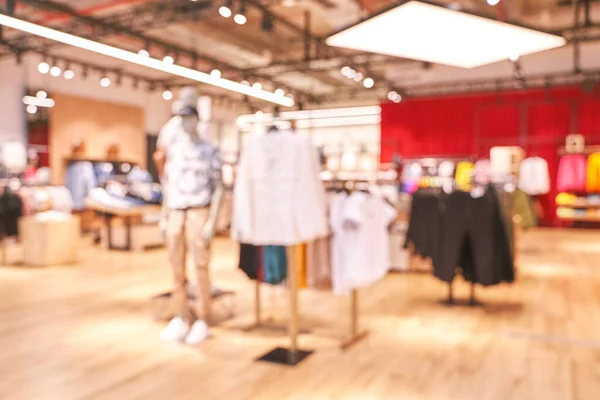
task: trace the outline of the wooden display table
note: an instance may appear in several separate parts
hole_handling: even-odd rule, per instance
[[[85,205],[87,209],[94,210],[105,222],[102,232],[102,240],[108,249],[113,250],[142,250],[147,247],[164,244],[164,240],[160,232],[158,221],[151,223],[147,223],[143,222],[144,216],[151,215],[160,215],[162,208],[160,205],[145,205],[128,208],[120,208],[110,207],[91,201],[86,201]],[[112,223],[114,219],[121,219],[124,225],[118,226]]]
[[[80,236],[81,222],[78,216],[69,215],[64,218],[44,218],[39,216],[28,216],[24,217],[19,220],[19,230],[24,252],[24,264],[32,266],[46,266],[64,264],[72,264],[78,262],[78,255]]]

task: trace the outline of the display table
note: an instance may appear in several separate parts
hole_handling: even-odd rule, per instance
[[[24,253],[24,264],[32,266],[46,266],[64,264],[72,264],[78,262],[78,253],[80,237],[81,222],[78,216],[69,215],[59,218],[44,218],[39,215],[22,217],[19,221],[19,231]]]
[[[93,210],[104,220],[104,225],[101,236],[103,244],[110,250],[142,250],[145,248],[164,244],[164,240],[161,233],[158,225],[158,221],[162,208],[160,205],[146,205],[128,208],[119,208],[106,206],[89,200],[85,204],[86,208]],[[112,221],[119,218],[123,221],[123,225],[114,225]],[[149,217],[153,221],[145,222]]]

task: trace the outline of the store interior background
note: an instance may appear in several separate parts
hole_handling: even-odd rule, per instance
[[[162,326],[153,320],[151,298],[170,288],[171,276],[164,248],[131,253],[108,251],[95,245],[88,234],[83,238],[77,266],[23,267],[19,243],[9,242],[9,266],[0,266],[0,333],[0,374],[8,377],[0,396],[13,399],[160,398],[302,399],[521,400],[595,400],[600,388],[598,377],[599,293],[600,233],[593,224],[575,230],[556,217],[556,171],[566,135],[580,132],[591,147],[600,145],[600,41],[582,41],[577,58],[572,43],[562,48],[520,57],[518,67],[530,84],[516,89],[515,63],[508,60],[471,70],[404,60],[374,67],[385,82],[369,90],[338,75],[346,56],[326,71],[324,80],[348,84],[341,89],[295,70],[279,77],[292,91],[313,93],[320,101],[302,101],[303,109],[381,106],[380,116],[363,123],[297,129],[330,152],[365,149],[385,166],[395,157],[487,157],[492,146],[521,146],[527,155],[547,159],[551,179],[550,192],[540,198],[543,209],[539,227],[517,237],[519,277],[514,284],[478,290],[477,297],[487,305],[481,309],[445,308],[438,303],[446,297],[446,287],[429,274],[391,274],[381,282],[361,291],[360,324],[371,332],[366,341],[344,353],[337,345],[348,324],[348,299],[308,290],[299,294],[302,322],[312,333],[301,336],[301,345],[318,351],[294,370],[253,362],[272,345],[287,345],[285,334],[248,334],[239,329],[254,318],[254,287],[237,268],[238,246],[225,235],[216,239],[211,273],[217,286],[236,292],[235,319],[216,331],[215,337],[197,350],[159,342]],[[52,167],[52,184],[64,184],[64,163],[74,139],[85,139],[90,157],[102,157],[108,145],[119,144],[119,157],[152,170],[152,155],[158,133],[171,115],[173,103],[162,98],[163,86],[150,90],[142,82],[136,89],[128,76],[104,89],[97,83],[103,74],[92,69],[85,78],[78,68],[72,81],[37,72],[42,55],[25,53],[18,64],[13,56],[0,57],[0,143],[14,140],[37,145],[41,163]],[[240,58],[253,69],[270,62],[260,48],[266,42],[275,54],[283,45],[270,43],[266,33],[248,48],[242,48],[243,32],[260,30],[258,14],[245,26],[223,36],[223,20],[188,33],[189,23],[153,31],[154,35],[186,44],[196,52]],[[199,85],[199,94],[212,97],[211,138],[226,159],[235,160],[245,143],[236,121],[240,115],[274,111],[272,106],[259,102],[245,103],[241,96],[226,100],[217,89]],[[506,7],[506,16],[550,31],[573,24],[572,7],[551,7],[541,0],[528,14],[517,6]],[[318,18],[317,29],[328,33],[357,20],[364,12],[356,1],[340,0],[332,10],[310,0],[307,6]],[[21,100],[26,92],[44,90],[57,102],[49,114],[47,129],[35,136],[27,125],[29,117]],[[288,299],[283,287],[263,292],[268,316],[285,323]],[[123,63],[64,46],[51,50],[58,57],[86,60],[109,68],[123,68]],[[304,8],[277,5],[276,9],[300,27]],[[402,88],[404,97],[398,104],[387,100],[389,89]],[[140,67],[127,65],[128,72],[158,78]],[[457,288],[457,297],[469,297],[469,286],[461,282]],[[592,2],[591,19],[600,22],[600,4]],[[297,35],[293,55],[301,54],[301,35]],[[211,18],[218,18],[215,9],[208,9]],[[207,39],[204,45],[199,44],[198,35]]]

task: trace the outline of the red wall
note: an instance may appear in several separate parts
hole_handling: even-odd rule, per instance
[[[564,145],[564,138],[571,133],[583,133],[588,144],[600,144],[600,92],[584,93],[577,87],[547,90],[521,91],[413,99],[398,104],[388,103],[382,105],[381,138],[381,162],[391,162],[394,152],[405,158],[424,156],[460,156],[489,157],[489,149],[494,146],[518,145],[525,149],[527,156],[539,156],[548,160],[553,191],[542,200],[546,213],[546,223],[554,220],[555,178],[558,160],[558,147]]]

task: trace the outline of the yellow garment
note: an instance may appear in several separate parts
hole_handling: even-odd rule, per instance
[[[455,177],[456,185],[459,189],[467,191],[471,189],[472,178],[474,171],[474,163],[467,161],[462,161],[457,164]]]
[[[300,289],[307,288],[307,277],[306,254],[306,244],[298,244],[295,249],[296,257],[296,268],[298,276],[298,288]]]
[[[594,153],[589,155],[587,163],[587,173],[586,188],[587,192],[600,192],[600,153]]]
[[[559,193],[556,198],[556,201],[557,205],[570,205],[575,204],[577,200],[577,196],[569,193],[563,192],[564,193]]]

